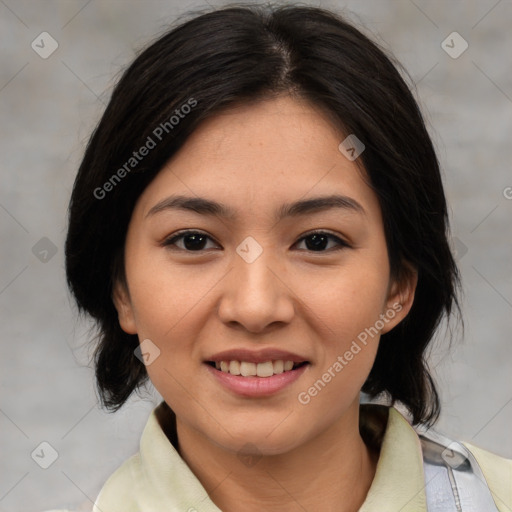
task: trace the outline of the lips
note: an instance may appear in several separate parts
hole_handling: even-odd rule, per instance
[[[223,388],[232,394],[242,398],[249,398],[254,399],[268,397],[283,391],[290,386],[309,370],[310,363],[304,361],[300,363],[292,363],[292,369],[279,373],[270,375],[270,370],[268,370],[264,377],[256,375],[234,375],[229,372],[214,368],[216,363],[212,362],[205,362],[205,367],[209,375]],[[257,366],[261,365],[268,366],[268,363],[245,363],[256,367],[257,372]],[[240,364],[241,369],[245,369],[243,360]],[[229,362],[230,367],[233,362],[233,360]],[[273,368],[274,363],[271,363]]]
[[[241,349],[234,349],[215,354],[205,362],[211,367],[216,369],[219,374],[224,375],[232,380],[232,377],[245,381],[253,381],[274,380],[278,377],[285,377],[285,374],[295,373],[296,370],[310,363],[305,357],[295,353],[287,352],[277,349],[265,349],[257,351],[253,351]]]

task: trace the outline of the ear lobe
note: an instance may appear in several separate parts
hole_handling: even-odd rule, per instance
[[[386,304],[386,310],[384,313],[389,319],[381,331],[381,335],[389,332],[405,318],[413,305],[418,278],[418,272],[408,264],[406,269],[402,278],[398,281],[394,281],[391,287]],[[393,313],[393,315],[389,314],[387,313]]]
[[[137,334],[135,318],[131,301],[126,285],[117,280],[114,286],[112,294],[112,299],[118,314],[119,323],[123,331],[124,331],[128,334]]]

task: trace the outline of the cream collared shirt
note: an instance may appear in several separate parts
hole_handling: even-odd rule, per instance
[[[158,419],[167,407],[164,401],[152,411],[141,437],[139,452],[130,458],[107,480],[96,501],[93,512],[222,512],[211,500],[202,485],[181,457],[164,432]],[[421,445],[417,433],[397,409],[390,407],[385,426],[380,425],[382,438],[378,463],[375,476],[366,498],[358,512],[427,512]],[[512,461],[498,456],[465,443],[466,447],[474,454],[486,478],[499,512],[512,512]],[[383,406],[365,404],[361,409],[361,426],[371,426],[374,432],[378,428],[377,413]]]

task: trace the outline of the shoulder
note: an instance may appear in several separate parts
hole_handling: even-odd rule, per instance
[[[464,446],[474,455],[481,469],[488,484],[494,499],[500,511],[504,510],[508,511],[512,509],[512,459],[505,458],[463,441]]]

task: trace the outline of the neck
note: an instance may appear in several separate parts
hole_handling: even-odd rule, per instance
[[[363,503],[375,474],[378,454],[366,446],[359,432],[359,404],[357,403],[328,429],[300,446],[283,454],[247,457],[242,464],[240,456],[215,444],[177,419],[176,423],[180,454],[207,491],[213,502],[224,512],[234,512],[242,509],[248,512],[259,512],[263,509],[270,512],[289,512],[299,510],[318,510],[324,512],[357,512]]]

